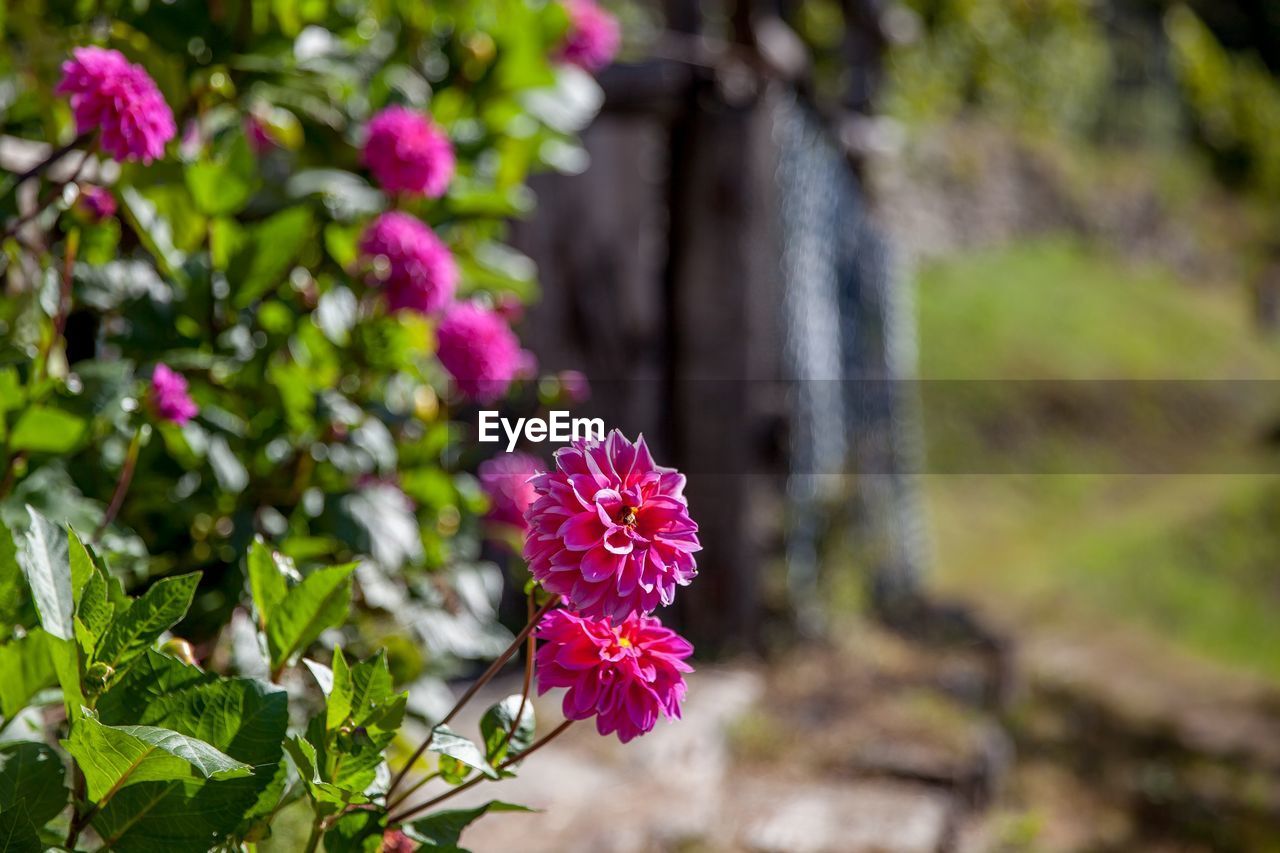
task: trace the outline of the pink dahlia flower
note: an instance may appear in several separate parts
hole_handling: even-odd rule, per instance
[[[545,616],[536,631],[542,644],[535,655],[539,696],[555,686],[568,688],[563,700],[563,714],[574,721],[596,716],[597,731],[603,735],[614,733],[625,743],[653,729],[660,714],[678,720],[687,688],[683,674],[694,671],[684,660],[692,654],[693,646],[654,617],[632,614],[615,627],[610,619],[597,620],[556,609]]]
[[[596,71],[610,64],[618,50],[620,42],[620,28],[615,17],[590,0],[571,0],[566,6],[570,19],[569,31],[560,50],[560,58],[564,61],[581,67],[589,71]]]
[[[84,133],[97,129],[101,130],[100,145],[103,151],[120,161],[140,160],[147,164],[163,156],[165,144],[174,137],[176,130],[173,114],[152,79],[140,65],[132,64],[118,51],[89,46],[74,49],[72,59],[62,64],[63,78],[55,91],[69,95],[78,131]]]
[[[556,469],[532,480],[539,497],[525,514],[529,526],[524,553],[534,577],[550,592],[563,596],[571,607],[589,617],[623,619],[634,613],[647,613],[674,600],[676,588],[690,583],[697,573],[693,554],[700,549],[696,523],[690,518],[684,493],[685,477],[673,469],[656,466],[642,436],[633,444],[615,429],[604,441],[580,441],[555,453]]]
[[[151,402],[155,411],[160,418],[179,425],[185,424],[198,414],[198,407],[189,395],[187,382],[184,377],[163,364],[157,364],[153,371],[151,385]]]
[[[369,121],[362,157],[379,184],[389,192],[405,192],[437,198],[444,194],[454,173],[455,157],[452,146],[445,132],[420,113],[401,106],[391,106],[379,112]]]
[[[437,313],[453,299],[458,276],[457,265],[449,249],[431,229],[413,216],[400,212],[388,212],[379,216],[364,232],[359,247],[364,263],[371,271],[369,282],[375,285],[385,285],[387,303],[391,310],[410,310],[425,314]]]
[[[535,476],[545,473],[545,466],[536,458],[527,454],[515,452],[502,454],[480,463],[478,474],[481,485],[490,502],[490,508],[486,517],[491,520],[513,526],[523,532],[526,527],[524,513],[538,496],[530,480]]]
[[[533,355],[522,349],[514,332],[501,315],[474,302],[456,303],[446,311],[437,331],[438,358],[454,380],[461,393],[471,400],[482,403],[492,402],[502,397],[514,379],[532,372],[534,365]]]
[[[91,185],[82,185],[79,200],[82,207],[93,221],[98,222],[114,216],[117,210],[117,203],[112,194],[104,188]]]

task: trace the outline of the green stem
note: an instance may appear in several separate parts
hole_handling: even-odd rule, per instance
[[[447,725],[485,683],[491,680],[511,658],[534,630],[543,616],[553,608],[559,600],[558,596],[553,596],[534,615],[514,639],[512,643],[464,693],[437,726]],[[395,792],[417,761],[429,748],[434,732],[434,726],[432,732],[428,734],[394,778],[387,792],[388,797]]]
[[[312,823],[311,831],[305,848],[304,853],[315,853],[318,848],[322,833],[322,819],[317,816],[316,820]]]
[[[102,520],[91,538],[91,543],[96,545],[107,528],[119,512],[128,489],[138,460],[144,427],[140,426],[136,431],[130,443],[122,469],[110,502]]]
[[[408,819],[487,780],[489,777],[478,775],[470,781],[423,803],[387,818],[387,826],[396,826]],[[556,728],[530,746],[530,748],[519,755],[503,761],[496,769],[503,770],[518,761],[522,761],[552,741],[571,726],[574,720],[566,719]]]

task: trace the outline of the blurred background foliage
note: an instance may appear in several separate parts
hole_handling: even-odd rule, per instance
[[[1188,403],[1178,411],[1142,415],[1102,400],[1085,410],[1065,409],[1060,388],[1003,382],[1010,379],[1104,380],[1115,379],[1189,379],[1226,393],[1233,380],[1275,380],[1280,366],[1274,307],[1279,286],[1277,176],[1280,171],[1280,6],[1261,1],[911,0],[885,6],[887,44],[879,112],[890,156],[874,158],[869,179],[919,271],[917,301],[922,378],[980,380],[967,401],[949,395],[950,411],[933,410],[926,389],[924,418],[931,463],[992,459],[992,473],[925,477],[937,586],[1025,633],[1097,638],[1128,632],[1275,679],[1275,622],[1276,436],[1280,413],[1259,382],[1256,406],[1209,412]],[[819,54],[819,89],[835,99],[848,83],[839,53],[843,3],[805,3],[800,32]],[[1217,419],[1211,431],[1219,448],[1188,447],[1166,438],[1168,417]],[[1165,474],[1112,474],[1116,457],[1170,463]],[[1233,455],[1225,467],[1175,473],[1179,465],[1227,447]]]
[[[150,166],[126,163],[112,182],[120,216],[95,223],[75,209],[75,193],[48,183],[39,190],[63,193],[35,225],[53,227],[36,253],[10,233],[2,244],[5,299],[0,300],[0,428],[7,463],[0,491],[0,518],[21,529],[25,503],[95,536],[116,573],[136,587],[177,572],[204,571],[201,591],[181,632],[208,641],[243,598],[242,554],[258,533],[304,567],[363,557],[359,580],[361,608],[346,641],[358,653],[387,642],[396,679],[450,672],[456,661],[500,652],[507,635],[494,616],[503,574],[480,554],[485,498],[471,473],[477,459],[460,449],[446,378],[434,357],[433,324],[422,316],[382,312],[362,285],[355,247],[364,223],[393,204],[427,221],[452,249],[461,270],[460,295],[514,308],[538,295],[533,262],[506,243],[507,221],[534,208],[526,177],[541,168],[579,172],[587,163],[575,135],[591,120],[603,97],[589,74],[555,61],[569,19],[561,4],[537,1],[277,0],[263,2],[26,0],[0,6],[0,134],[61,145],[76,138],[69,105],[52,91],[72,47],[91,43],[118,49],[153,75],[179,123],[177,154]],[[426,111],[448,132],[458,155],[457,176],[441,199],[390,199],[371,183],[358,159],[363,126],[373,112],[395,102]],[[201,414],[184,426],[156,422],[147,410],[145,379],[160,361],[186,375]],[[53,334],[61,262],[74,254],[72,310],[64,349]],[[516,389],[514,404],[531,411],[559,398],[554,382]],[[106,507],[132,453],[137,467],[118,514],[108,520]],[[19,213],[8,192],[4,219]]]

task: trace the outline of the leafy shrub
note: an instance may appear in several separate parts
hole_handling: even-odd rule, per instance
[[[548,166],[581,166],[574,134],[590,120],[601,97],[588,73],[557,58],[570,29],[565,7],[537,0],[417,2],[117,3],[38,2],[13,9],[5,21],[0,122],[11,140],[55,140],[73,151],[24,182],[12,175],[0,188],[6,298],[0,306],[0,437],[4,444],[0,515],[14,530],[26,527],[26,503],[86,533],[129,586],[191,569],[204,572],[197,605],[184,628],[195,639],[213,634],[238,604],[244,581],[239,559],[256,533],[304,565],[350,561],[359,556],[369,619],[433,625],[417,634],[426,659],[405,643],[395,661],[404,674],[446,670],[452,656],[479,657],[501,650],[506,634],[492,619],[497,570],[478,560],[484,496],[464,465],[474,462],[448,417],[458,392],[433,352],[436,317],[397,303],[376,258],[360,253],[360,239],[374,219],[389,209],[419,221],[451,265],[458,299],[510,310],[537,294],[532,263],[503,242],[507,218],[531,211],[528,172]],[[122,53],[154,81],[179,133],[156,162],[112,162],[102,154],[113,147],[107,130],[78,134],[76,94],[60,83],[74,47],[91,43]],[[370,119],[391,104],[429,120],[453,150],[452,177],[429,194],[370,179],[371,153],[363,153]],[[182,376],[198,415],[170,418],[150,379],[167,368]]]
[[[469,469],[478,459],[452,409],[499,402],[529,408],[582,395],[580,380],[523,385],[535,368],[508,324],[536,291],[532,263],[504,242],[507,219],[531,211],[530,170],[582,167],[575,135],[594,116],[601,94],[586,69],[602,67],[618,45],[617,25],[587,0],[544,0],[218,3],[50,0],[0,9],[0,153],[11,172],[0,184],[0,446],[0,732],[0,836],[5,850],[86,849],[191,851],[244,848],[266,838],[281,811],[310,806],[309,850],[456,849],[462,829],[487,811],[520,809],[496,800],[475,809],[422,812],[482,780],[499,779],[578,718],[627,740],[678,714],[690,646],[645,612],[618,612],[619,623],[572,614],[552,633],[543,619],[560,601],[528,583],[529,622],[513,639],[495,620],[498,568],[479,559],[489,498]],[[662,602],[693,576],[696,526],[681,513],[683,478],[654,466],[643,447],[612,436],[607,449],[633,454],[616,485],[628,497],[606,529],[595,510],[579,527],[609,542],[659,543],[617,562],[665,574]],[[527,645],[524,690],[487,710],[475,741],[448,727],[476,690]],[[537,740],[530,694],[536,659],[561,667],[541,685],[576,689],[571,719]],[[460,658],[497,658],[449,710],[439,679]],[[500,502],[531,494],[492,477],[484,485]],[[451,787],[417,806],[408,799],[433,779]],[[525,506],[501,507],[494,518],[517,529]],[[605,650],[589,667],[559,647]]]

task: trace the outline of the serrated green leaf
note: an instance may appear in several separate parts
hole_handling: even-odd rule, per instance
[[[27,635],[0,647],[0,712],[6,720],[11,719],[25,707],[36,693],[57,683],[57,675],[50,652],[52,637],[41,629],[36,629]]]
[[[25,742],[0,745],[0,814],[18,808],[38,828],[54,818],[68,803],[68,791],[65,786],[65,769],[63,761],[51,747],[42,743]]]
[[[518,694],[514,694],[491,706],[481,718],[480,727],[488,761],[495,766],[510,758],[514,758],[527,750],[534,740],[536,724],[532,701]]]
[[[31,406],[24,411],[15,425],[9,439],[9,447],[11,451],[21,450],[44,453],[68,453],[78,446],[86,431],[87,423],[84,419],[55,408],[40,406]]]
[[[345,723],[357,726],[370,726],[380,720],[383,704],[395,697],[393,685],[384,652],[380,649],[371,659],[348,666],[340,649],[336,649],[333,662],[333,688],[327,703],[326,728],[332,730]]]
[[[198,684],[191,679],[191,668],[173,660],[171,667],[163,656],[151,652],[139,659],[121,684],[114,686],[98,704],[105,716],[104,701],[126,684],[135,692],[141,687],[133,681],[134,671],[151,666],[146,684],[153,688],[166,681],[186,684],[143,705],[115,701],[114,711],[139,724],[161,726],[204,741],[232,758],[260,770],[251,777],[207,781],[197,776],[166,782],[145,782],[124,787],[93,820],[93,826],[111,850],[139,853],[172,853],[207,850],[217,846],[239,827],[273,780],[273,773],[281,757],[288,719],[286,693],[252,679],[218,679]]]
[[[288,578],[293,565],[285,557],[279,555],[266,545],[259,535],[251,542],[246,559],[248,579],[252,601],[257,612],[260,626],[265,625],[288,593]]]
[[[163,579],[155,584],[142,596],[134,601],[123,613],[117,614],[99,644],[94,656],[96,660],[117,668],[143,652],[166,630],[183,618],[189,608],[200,578],[199,572]]]
[[[31,523],[18,544],[17,559],[30,586],[43,627],[52,635],[61,639],[74,639],[73,611],[74,605],[66,532],[32,508],[27,506]]]
[[[125,786],[149,781],[166,782],[189,779],[193,773],[207,779],[228,779],[251,775],[252,767],[230,757],[206,742],[168,729],[151,726],[110,726],[102,724],[92,713],[86,711],[72,726],[70,737],[62,743],[76,761],[84,776],[90,800],[97,802],[108,799]]]
[[[530,812],[535,811],[527,807],[501,801],[493,800],[475,808],[439,811],[406,826],[406,834],[423,845],[418,849],[433,851],[437,853],[466,853],[458,846],[462,832],[477,819],[489,812]]]
[[[450,756],[479,771],[490,778],[498,778],[498,773],[487,761],[483,752],[473,741],[460,735],[444,725],[438,725],[432,731],[429,750],[436,753]]]
[[[156,707],[162,698],[167,701],[172,697],[184,695],[185,690],[217,682],[217,676],[150,648],[134,662],[123,675],[104,693],[99,697],[96,710],[101,721],[110,724],[125,724],[139,719],[138,709]],[[162,718],[147,716],[148,721],[158,724]]]
[[[319,637],[320,633],[345,621],[350,607],[351,581],[354,564],[321,568],[306,577],[302,582],[291,588],[272,614],[268,616],[266,630],[273,671],[277,671],[291,661]]]
[[[321,778],[320,762],[314,746],[308,740],[295,735],[287,741],[285,746],[310,796],[318,803],[337,805],[368,803],[370,799],[361,792],[350,790],[326,781]]]

